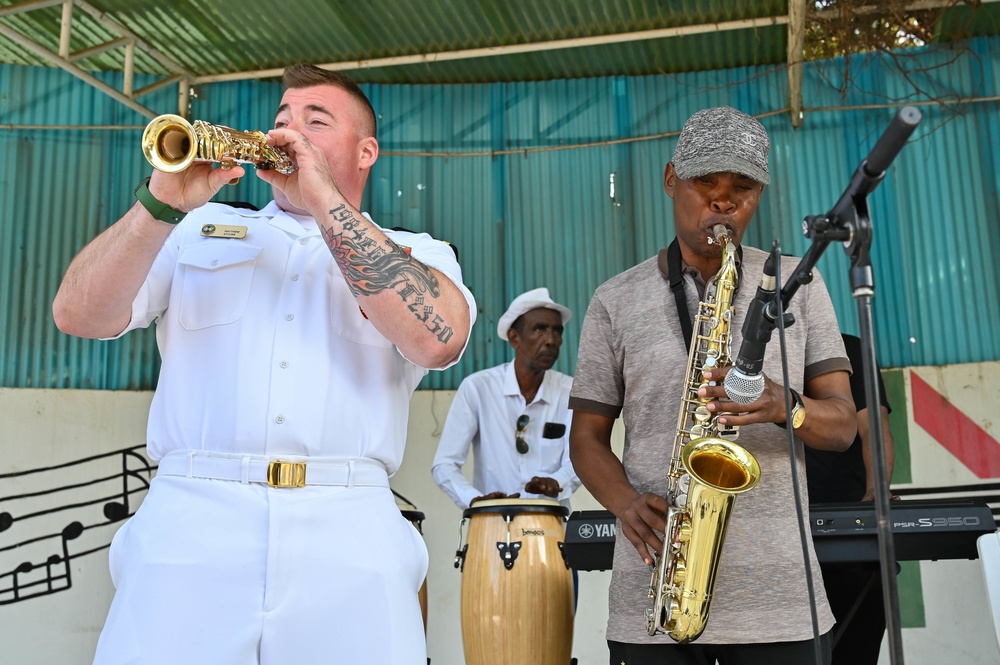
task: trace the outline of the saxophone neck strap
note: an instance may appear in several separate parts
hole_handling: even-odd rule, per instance
[[[677,310],[678,317],[684,337],[687,350],[691,347],[693,332],[692,321],[684,290],[682,261],[679,243],[676,236],[667,249],[668,282],[673,293]],[[738,275],[737,290],[742,278],[742,266],[743,248],[741,244],[737,248],[738,261],[737,266]]]
[[[674,296],[679,320],[686,344],[685,348],[690,349],[693,331],[691,318],[684,291],[681,252],[676,236],[667,249],[668,281]]]

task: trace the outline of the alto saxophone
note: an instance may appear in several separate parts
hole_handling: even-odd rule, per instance
[[[195,161],[206,162],[219,162],[223,168],[230,168],[237,163],[249,163],[260,169],[272,169],[286,175],[294,172],[297,168],[285,152],[267,144],[266,135],[260,131],[242,132],[220,125],[213,125],[197,119],[192,124],[179,115],[165,114],[152,119],[145,129],[142,138],[142,149],[147,159],[154,168],[163,172],[174,173],[182,171]]]
[[[699,388],[708,384],[704,378],[705,371],[731,364],[731,329],[734,312],[733,301],[739,278],[736,266],[736,253],[730,230],[718,223],[712,230],[714,241],[722,246],[722,267],[707,285],[705,301],[699,303],[697,318],[694,325],[684,390],[668,474],[668,508],[663,550],[654,562],[649,592],[654,604],[645,614],[647,632],[652,636],[663,631],[680,644],[697,640],[707,625],[715,580],[735,496],[754,487],[760,479],[760,468],[755,458],[745,449],[734,442],[738,435],[738,427],[717,424],[718,415],[707,410],[706,404],[711,400],[697,396]]]

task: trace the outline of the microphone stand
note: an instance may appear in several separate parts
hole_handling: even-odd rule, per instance
[[[889,486],[878,388],[871,300],[874,294],[874,278],[870,258],[872,230],[867,201],[867,197],[883,180],[888,167],[907,141],[921,119],[921,112],[915,107],[902,107],[867,157],[856,170],[848,187],[831,210],[824,215],[806,217],[803,223],[803,232],[813,243],[780,291],[783,309],[800,286],[812,281],[812,271],[823,252],[832,241],[842,242],[851,262],[849,276],[853,295],[857,303],[862,350],[865,391],[871,436],[873,470],[875,478],[875,501],[883,596],[891,664],[904,665],[899,616],[899,602],[895,568],[896,556],[890,521]],[[777,317],[771,301],[765,317],[772,326]]]

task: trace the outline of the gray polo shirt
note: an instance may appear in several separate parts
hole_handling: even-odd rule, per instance
[[[666,495],[667,476],[689,356],[667,279],[665,252],[653,257],[607,281],[594,292],[583,325],[569,408],[622,417],[625,430],[623,465],[635,490]],[[761,643],[812,639],[812,629],[807,588],[794,500],[786,430],[770,423],[742,427],[738,443],[748,449],[761,465],[761,480],[756,488],[737,497],[715,586],[709,623],[697,643]],[[830,297],[817,270],[813,282],[800,288],[787,309],[797,321],[786,330],[790,385],[802,393],[805,381],[829,371],[850,370]],[[609,596],[608,640],[632,643],[674,643],[667,635],[649,636],[645,630],[644,611],[652,605],[647,595],[651,574],[630,542],[622,536],[619,524]],[[753,298],[768,253],[745,246],[742,263],[743,283],[735,298],[736,316],[733,325],[733,356],[739,351],[744,316]],[[807,538],[821,635],[835,623],[826,599],[811,539]],[[776,329],[765,353],[764,373],[782,384],[779,337]],[[694,322],[699,294],[690,273],[683,276],[690,314]],[[803,494],[807,489],[801,440],[796,440],[796,471]],[[783,256],[780,275],[788,277],[798,260]],[[808,513],[808,499],[803,495],[804,508]]]

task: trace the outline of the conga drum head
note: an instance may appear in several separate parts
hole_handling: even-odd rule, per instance
[[[561,550],[565,532],[564,519],[569,511],[556,501],[547,499],[497,499],[476,502],[462,514],[469,521],[468,544],[462,576],[462,626],[466,665],[521,665],[525,663],[561,665],[569,662],[572,642],[573,600],[572,575],[565,563]]]

